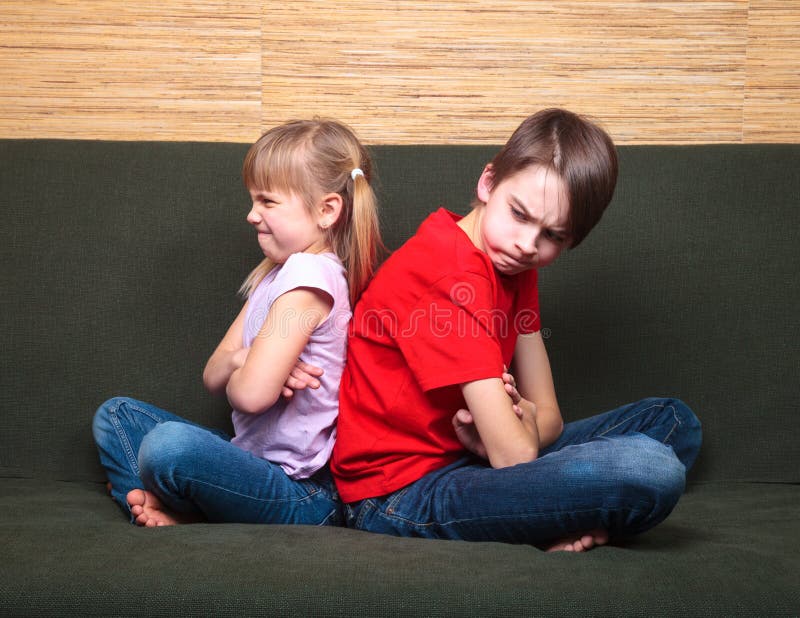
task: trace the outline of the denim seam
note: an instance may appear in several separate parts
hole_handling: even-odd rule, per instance
[[[219,490],[223,492],[227,493],[247,499],[262,503],[278,504],[285,503],[300,503],[308,501],[321,492],[321,488],[316,488],[310,493],[305,496],[299,498],[279,499],[263,499],[239,492],[205,481],[182,475],[176,473],[174,477],[182,482],[187,481]]]
[[[597,436],[602,437],[617,428],[625,424],[643,414],[646,413],[659,406],[659,404],[653,404],[647,408],[640,410],[635,414],[622,420]],[[675,406],[668,406],[672,411],[676,423],[661,442],[663,444],[667,444],[669,439],[674,432],[677,426],[681,424],[680,420],[678,419]],[[662,409],[664,408],[664,404],[660,404]]]
[[[553,513],[559,513],[562,511],[554,512],[519,513],[511,515],[488,515],[477,517],[451,520],[444,522],[419,522],[396,515],[389,514],[378,511],[379,515],[387,520],[401,522],[407,526],[422,529],[438,526],[443,527],[464,523],[472,523],[488,521],[493,521],[512,520],[522,518],[552,517]],[[568,512],[571,514],[582,514],[609,510],[609,507],[594,507],[588,509],[572,510]],[[628,506],[629,510],[637,512],[649,509],[651,505],[642,502],[641,504]],[[359,524],[362,523],[359,519]]]
[[[662,442],[665,444],[668,444],[670,439],[678,426],[682,425],[677,413],[675,406],[668,406],[672,411],[673,417],[675,420],[675,424],[667,435]]]
[[[367,499],[363,501],[363,502],[356,519],[355,526],[356,528],[361,529],[363,526],[366,515],[369,510],[374,510],[379,512],[374,503],[371,499]]]
[[[380,509],[388,515],[391,515],[395,512],[395,508],[398,503],[408,491],[410,487],[406,487],[396,492],[387,502],[385,508]]]
[[[119,440],[122,445],[129,463],[133,472],[138,476],[140,475],[140,469],[138,463],[138,454],[134,453],[126,432],[124,430],[123,425],[119,418],[119,408],[124,405],[128,406],[132,409],[141,414],[149,417],[158,423],[162,421],[145,410],[127,401],[120,401],[113,409],[109,410],[109,415]]]

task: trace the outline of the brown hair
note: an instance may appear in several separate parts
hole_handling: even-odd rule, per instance
[[[317,118],[311,120],[295,120],[269,130],[249,149],[243,164],[243,180],[249,190],[279,190],[297,194],[310,210],[321,194],[338,193],[343,199],[342,211],[336,222],[326,232],[328,241],[334,252],[341,259],[347,274],[351,305],[355,303],[373,274],[379,248],[383,246],[380,235],[377,212],[377,201],[371,186],[373,167],[369,153],[349,127],[337,121]],[[247,296],[276,264],[267,258],[252,271],[243,284],[240,291]],[[352,174],[355,168],[361,169],[364,175]]]
[[[618,171],[617,153],[611,138],[603,129],[585,118],[563,109],[545,109],[526,118],[492,161],[492,185],[496,186],[505,179],[531,165],[541,165],[556,172],[565,184],[569,200],[568,230],[570,237],[570,246],[574,248],[583,240],[597,223],[613,197]]]

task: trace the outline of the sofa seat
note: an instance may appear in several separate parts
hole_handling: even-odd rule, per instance
[[[793,616],[800,610],[800,557],[797,552],[800,535],[800,486],[789,484],[704,482],[692,486],[668,520],[649,533],[588,554],[548,554],[529,546],[397,538],[350,530],[310,527],[204,524],[148,529],[128,525],[100,483],[1,479],[0,486],[3,609],[4,615],[63,616],[71,605],[83,615],[259,615],[332,616],[425,615],[494,616],[547,615]]]

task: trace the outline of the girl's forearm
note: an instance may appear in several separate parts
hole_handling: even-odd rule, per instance
[[[232,372],[225,388],[225,393],[230,404],[237,411],[249,414],[261,414],[273,406],[280,396],[283,383],[269,376],[254,371],[252,367],[241,367]]]
[[[203,381],[206,388],[209,392],[215,395],[224,395],[230,379],[234,372],[242,366],[246,357],[246,349],[231,351],[217,350],[209,360],[204,370],[203,377]]]

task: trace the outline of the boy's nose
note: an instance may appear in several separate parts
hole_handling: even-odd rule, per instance
[[[260,222],[260,217],[256,211],[256,207],[252,207],[248,214],[246,218],[247,221],[252,224],[256,224]]]
[[[525,257],[532,257],[538,253],[537,245],[539,234],[538,229],[534,234],[525,236],[518,241],[517,247]]]

